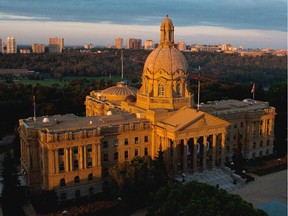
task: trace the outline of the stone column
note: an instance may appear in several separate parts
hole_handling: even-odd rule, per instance
[[[217,135],[215,134],[213,134],[212,149],[212,169],[216,168],[215,167],[216,154],[217,142]]]
[[[84,146],[83,153],[84,158],[83,156],[84,165],[83,168],[86,169],[87,165],[87,158],[86,160],[87,154],[87,146]]]
[[[65,151],[64,156],[65,159],[64,164],[65,168],[65,172],[69,172],[69,148],[65,148],[64,151]]]
[[[70,147],[69,152],[70,150],[69,155],[70,169],[70,171],[73,171],[73,157],[72,152],[73,154],[73,148],[71,148]]]
[[[206,166],[207,154],[207,136],[203,136],[203,159],[202,160],[203,170],[206,170]]]
[[[223,133],[220,135],[222,135],[221,144],[221,167],[225,166],[224,165],[225,157],[225,140],[226,136],[225,135],[227,134]]]
[[[93,167],[97,166],[96,162],[97,164],[96,160],[98,156],[97,153],[97,146],[94,144],[92,144],[92,167]]]
[[[183,170],[186,174],[187,170],[187,147],[188,139],[185,139],[183,140],[184,144],[184,149],[183,153],[184,151],[183,160]]]
[[[195,137],[193,139],[193,172],[197,172],[197,143],[198,139],[199,138]]]
[[[55,167],[55,172],[56,174],[59,173],[59,161],[58,150],[57,148],[54,152]]]
[[[97,167],[101,166],[101,149],[100,148],[101,146],[99,142],[96,146],[97,148],[97,155],[96,153],[97,161],[97,166],[96,164]],[[120,156],[119,154],[118,158]]]
[[[48,174],[52,174],[55,173],[55,169],[54,156],[54,151],[50,149],[48,149],[48,162],[49,160],[48,167]]]
[[[178,167],[177,161],[178,163],[177,156],[177,147],[176,142],[177,141],[173,140],[173,171],[175,175],[177,172],[177,165]]]
[[[78,156],[79,160],[79,170],[83,169],[83,157],[82,148],[81,144],[78,148],[78,153],[79,151],[78,155],[80,156]]]

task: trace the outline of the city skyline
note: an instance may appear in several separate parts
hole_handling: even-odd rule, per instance
[[[48,43],[48,37],[65,37],[65,45],[83,45],[89,43],[101,46],[113,44],[116,37],[129,38],[140,38],[144,41],[151,39],[158,43],[159,18],[168,14],[173,20],[177,27],[177,34],[175,34],[175,41],[183,41],[188,44],[219,44],[228,43],[246,48],[260,48],[287,49],[287,2],[283,0],[268,1],[258,0],[254,1],[246,0],[239,2],[229,2],[225,0],[214,2],[210,0],[200,1],[193,0],[189,1],[185,0],[175,2],[171,1],[159,1],[155,2],[149,1],[142,2],[125,0],[118,2],[101,1],[96,3],[92,1],[83,1],[79,2],[73,1],[50,2],[29,0],[24,2],[17,0],[10,1],[0,0],[0,15],[1,27],[0,36],[2,40],[12,35],[16,40],[17,44]]]

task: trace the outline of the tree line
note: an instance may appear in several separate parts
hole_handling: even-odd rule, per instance
[[[201,66],[201,74],[212,78],[221,82],[236,83],[247,83],[256,81],[261,85],[270,87],[270,83],[284,81],[287,77],[287,58],[267,54],[267,55],[253,57],[251,56],[240,56],[236,54],[214,53],[206,52],[185,52],[184,54],[189,65],[189,73],[198,73],[198,67]],[[120,50],[110,49],[100,51],[100,53],[77,53],[77,52],[58,54],[45,53],[41,54],[31,54],[27,55],[19,54],[8,55],[0,54],[0,68],[5,69],[24,68],[36,71],[51,77],[62,79],[66,76],[88,76],[121,75],[121,57]],[[124,70],[125,76],[132,80],[141,77],[145,60],[151,51],[143,50],[124,50]]]

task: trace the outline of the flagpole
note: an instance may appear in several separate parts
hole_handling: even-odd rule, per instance
[[[123,64],[123,50],[121,50],[121,80],[122,82],[124,77]]]
[[[33,110],[34,114],[33,119],[35,123],[36,121],[36,102],[35,95],[33,95]]]
[[[200,67],[199,65],[199,69],[198,82],[198,98],[197,109],[199,112],[200,108]]]

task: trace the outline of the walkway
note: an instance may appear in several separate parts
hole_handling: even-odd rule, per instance
[[[206,170],[202,172],[192,173],[185,173],[186,177],[184,182],[196,181],[209,184],[209,185],[216,186],[220,186],[218,187],[224,189],[229,192],[233,191],[240,188],[245,184],[245,180],[244,180],[239,176],[234,174],[230,169],[225,167],[226,168],[220,169],[222,168],[216,168],[212,170]],[[179,175],[175,177],[177,178],[175,179],[182,183],[182,175]],[[235,183],[237,184],[233,184],[233,182]]]
[[[241,188],[232,192],[233,194],[237,194],[241,196],[245,200],[252,203],[256,207],[265,210],[271,216],[287,216],[287,170],[278,172],[263,176],[255,176],[255,181],[247,184]]]

